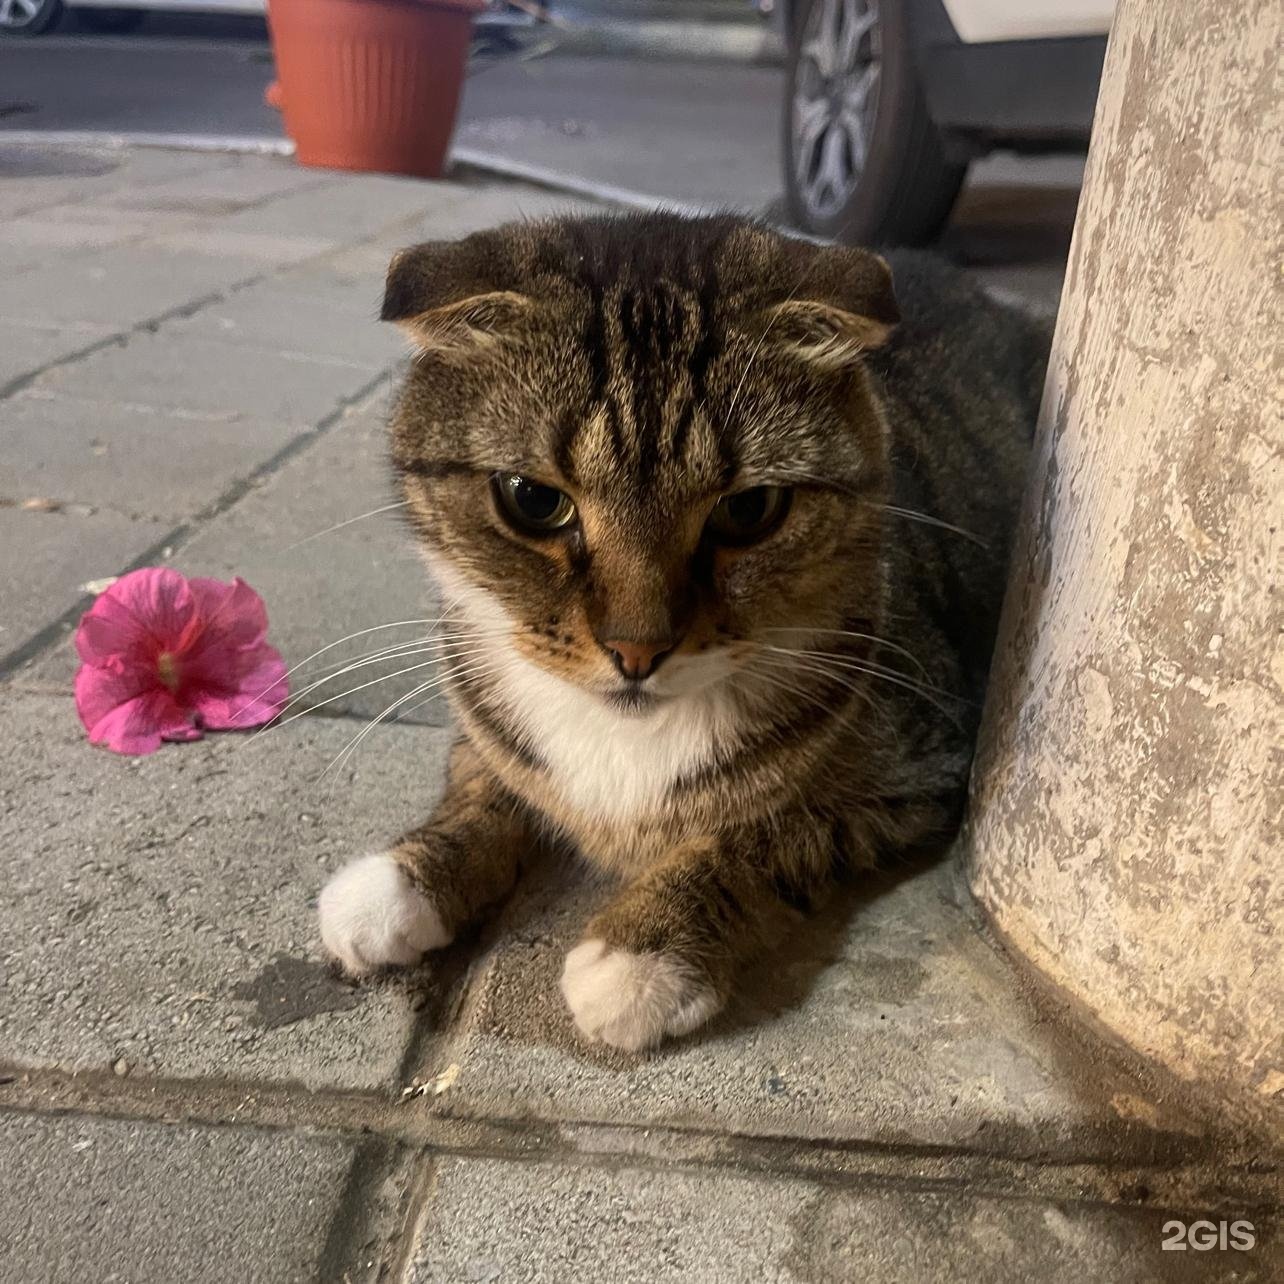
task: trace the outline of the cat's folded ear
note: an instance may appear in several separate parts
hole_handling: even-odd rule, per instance
[[[886,345],[900,320],[888,264],[880,256],[865,250],[837,247],[798,246],[797,262],[791,265],[796,284],[792,295],[759,311],[754,319],[761,323],[763,339],[793,357],[824,370],[838,369],[859,359],[863,353]]]
[[[533,305],[527,296],[506,287],[487,271],[475,245],[465,242],[428,242],[399,251],[389,265],[380,320],[397,323],[419,350],[464,353],[488,347],[515,328]]]

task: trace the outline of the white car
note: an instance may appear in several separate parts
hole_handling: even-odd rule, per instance
[[[0,35],[31,36],[42,34],[54,26],[65,11],[73,10],[80,26],[99,33],[122,33],[135,29],[150,12],[238,15],[265,15],[267,0],[131,0],[126,8],[115,0],[0,0]],[[530,13],[500,12],[509,9],[501,0],[493,0],[492,8],[498,12],[488,17],[491,22],[500,21],[507,25],[519,25],[531,21]]]
[[[1090,127],[1115,0],[777,0],[770,6],[786,42],[788,72],[783,115],[783,146],[787,208],[794,225],[819,236],[867,244],[916,244],[932,239],[948,216],[970,161],[998,147],[1037,152],[1085,143]]]
[[[109,0],[0,0],[0,35],[31,36],[42,34],[52,28],[66,10],[74,10],[81,26],[95,32],[110,33],[131,31],[141,22],[148,10],[224,14],[264,14],[266,0],[133,0],[127,8]]]

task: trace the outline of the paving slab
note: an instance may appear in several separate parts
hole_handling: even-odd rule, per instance
[[[151,230],[146,222],[130,218],[128,213],[117,211],[95,211],[98,217],[75,217],[84,207],[74,205],[61,208],[61,217],[48,217],[46,211],[4,221],[4,241],[0,246],[0,265],[9,280],[21,272],[31,270],[54,258],[60,261],[145,237]],[[182,221],[170,216],[162,226],[177,227]]]
[[[170,211],[194,214],[231,214],[250,207],[268,204],[274,199],[300,190],[315,190],[336,185],[334,175],[302,168],[286,158],[268,156],[232,155],[224,163],[144,185],[121,188],[101,197],[101,203],[122,209],[150,211]]]
[[[238,232],[225,230],[220,219],[210,218],[175,230],[160,232],[150,237],[146,243],[164,251],[190,251],[258,261],[269,271],[309,259],[334,249],[333,242],[327,238],[279,233]]]
[[[738,1000],[704,1031],[640,1059],[607,1052],[576,1037],[558,987],[563,957],[606,892],[557,862],[534,872],[495,927],[455,1033],[428,1051],[420,1073],[427,1079],[452,1062],[461,1068],[452,1090],[429,1108],[458,1115],[675,1126],[766,1136],[1004,1150],[1093,1158],[1132,1144],[1149,1155],[1153,1133],[1192,1127],[1175,1109],[1158,1104],[1136,1080],[1087,1054],[1023,992],[1018,976],[979,932],[952,863],[871,877],[742,977]]]
[[[147,758],[124,758],[88,745],[70,699],[0,691],[6,734],[0,747],[0,867],[6,891],[0,906],[0,1061],[23,1067],[108,1071],[122,1061],[130,1075],[184,1079],[295,1082],[310,1088],[386,1089],[394,1085],[421,993],[402,982],[350,988],[323,964],[311,904],[329,874],[353,855],[380,847],[423,816],[438,788],[449,734],[429,727],[376,730],[344,768],[319,781],[322,772],[361,728],[354,721],[306,718],[258,737],[227,735],[163,749]]]
[[[420,223],[407,229],[404,237],[391,245],[393,249],[423,240],[456,238],[509,221],[609,211],[610,207],[557,193],[514,184],[501,183],[471,189],[465,197],[445,208],[431,211]]]
[[[95,199],[113,191],[171,180],[185,174],[207,173],[230,165],[231,157],[168,150],[138,149],[131,152],[101,149],[12,145],[0,135],[0,217],[7,217],[71,202]]]
[[[30,395],[46,394],[77,399],[89,405],[105,402],[179,411],[194,419],[244,420],[311,426],[370,384],[371,368],[331,358],[314,359],[303,354],[278,352],[247,345],[231,345],[191,335],[172,335],[164,331],[134,334],[124,343],[105,347],[71,364],[50,371],[31,384]]]
[[[90,323],[125,330],[212,293],[218,293],[263,271],[260,262],[253,258],[174,251],[130,244],[111,246],[89,258],[75,257],[60,261],[55,255],[42,266],[20,274],[7,284],[0,298],[0,318],[42,324]]]
[[[108,158],[114,163],[106,182],[95,184],[95,196],[106,190],[131,190],[174,181],[185,176],[201,177],[216,172],[228,172],[238,165],[238,157],[231,153],[210,154],[180,149],[137,148],[124,150],[108,149],[91,152],[94,158]]]
[[[101,178],[119,166],[120,161],[96,152],[77,155],[1,145],[0,150],[0,218],[22,217],[65,202],[82,199],[94,190],[93,176],[99,178],[98,186],[104,191],[110,185]]]
[[[110,511],[88,511],[77,506],[53,512],[0,505],[0,641],[0,670],[7,656],[86,597],[83,584],[118,572],[166,534],[169,524]]]
[[[361,293],[366,318],[376,316],[386,270],[393,253],[409,245],[428,240],[455,239],[505,222],[607,211],[607,206],[520,184],[502,181],[440,184],[434,185],[439,197],[430,207],[394,222],[354,244],[331,248],[329,253],[282,275],[292,280],[291,288],[301,288],[312,280],[324,292],[348,285]]]
[[[6,1284],[175,1284],[308,1284],[324,1277],[328,1227],[339,1209],[354,1150],[349,1143],[325,1138],[241,1128],[214,1129],[98,1120],[82,1116],[46,1117],[2,1112],[0,1126],[0,1279]]]
[[[109,203],[111,189],[105,189],[100,200],[98,194],[44,208],[22,219],[9,220],[9,224],[20,223],[31,228],[33,239],[37,234],[34,229],[42,225],[51,230],[44,232],[48,236],[68,236],[73,234],[56,231],[58,224],[72,225],[87,240],[94,235],[93,228],[100,227],[123,234],[121,239],[159,235],[197,225],[203,220],[186,212],[161,209],[153,211],[119,207]]]
[[[0,498],[52,497],[61,502],[178,522],[195,514],[272,456],[303,429],[296,423],[263,421],[259,418],[199,416],[173,409],[47,395],[39,390],[11,397],[4,404],[0,428]],[[225,363],[224,376],[235,373],[235,362]]]
[[[112,335],[113,327],[77,324],[65,325],[47,325],[0,320],[0,388],[13,381],[38,372],[51,364],[65,359]]]
[[[238,291],[188,317],[176,319],[165,327],[170,334],[201,336],[273,351],[341,361],[374,369],[384,369],[406,353],[407,345],[398,328],[378,321],[388,255],[380,250],[370,255],[359,273],[324,264],[280,274]]]
[[[274,200],[228,215],[222,224],[227,231],[296,235],[302,232],[310,237],[327,239],[337,245],[372,236],[393,222],[447,208],[469,195],[469,189],[457,184],[375,175],[353,175],[321,170],[309,170],[310,175],[333,180],[323,186],[294,191]]]
[[[441,1161],[406,1279],[412,1284],[454,1284],[458,1281],[501,1281],[505,1284],[554,1284],[590,1280],[599,1284],[742,1284],[749,1279],[769,1284],[957,1284],[958,1280],[1039,1280],[1047,1284],[1081,1284],[1086,1280],[1136,1284],[1270,1280],[1283,1261],[1275,1240],[1236,1254],[1169,1253],[1161,1249],[1164,1211],[1026,1199],[1006,1200],[978,1197],[958,1188],[935,1192],[904,1187],[832,1187],[779,1177],[760,1179],[719,1173],[451,1158]]]

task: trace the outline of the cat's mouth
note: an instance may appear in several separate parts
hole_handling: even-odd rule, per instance
[[[605,701],[614,708],[624,712],[637,713],[646,713],[657,707],[664,698],[652,690],[645,689],[641,684],[630,684],[629,686],[613,688],[604,694]]]

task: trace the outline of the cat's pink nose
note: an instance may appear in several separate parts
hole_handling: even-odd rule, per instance
[[[607,640],[602,645],[612,654],[616,668],[627,679],[641,680],[649,676],[672,648],[668,643],[659,643]]]

